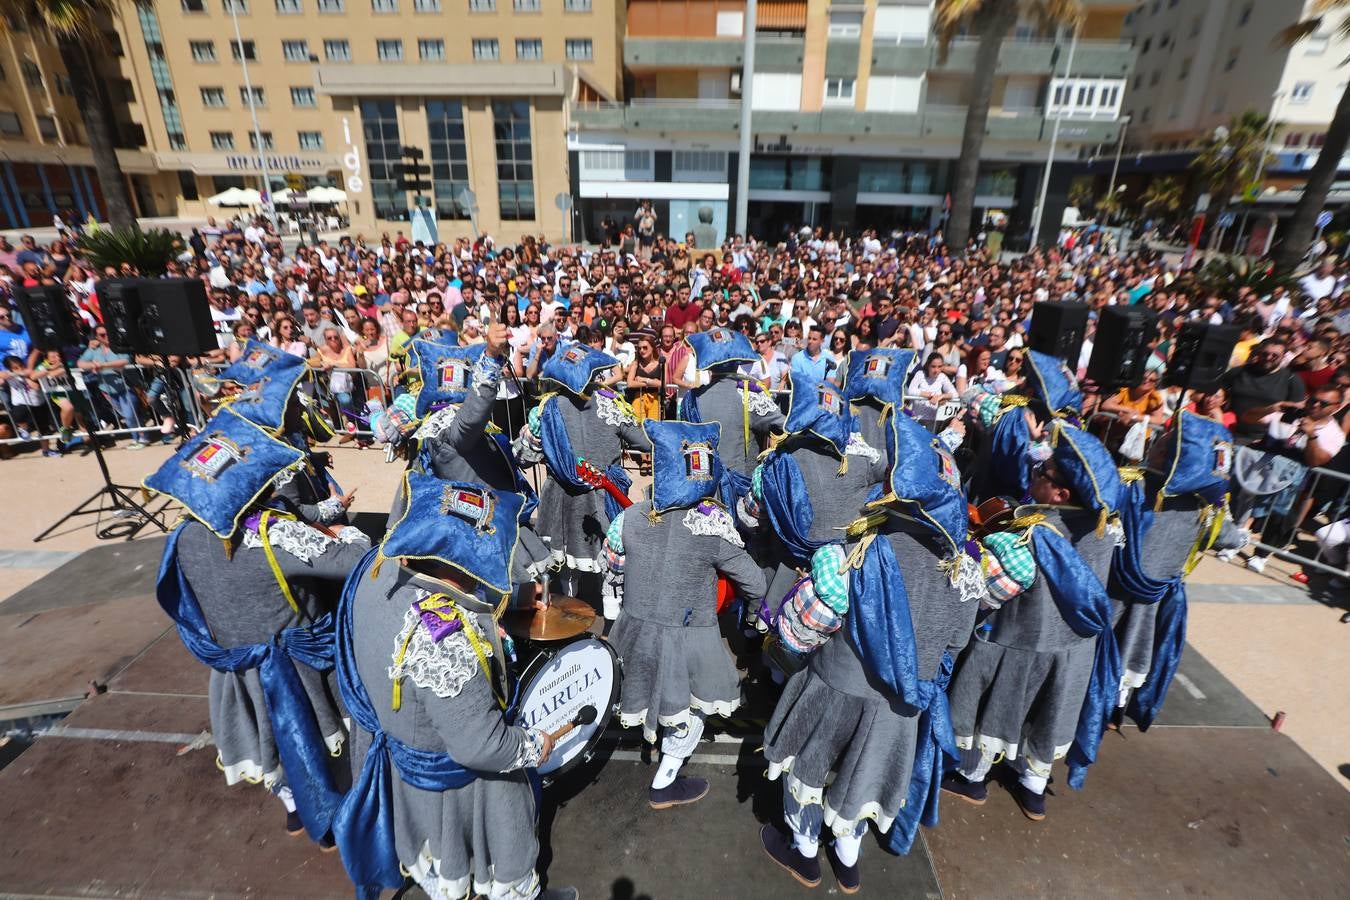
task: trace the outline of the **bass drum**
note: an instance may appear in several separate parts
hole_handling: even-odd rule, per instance
[[[618,657],[608,643],[588,636],[556,647],[545,648],[530,662],[521,675],[515,725],[553,733],[570,722],[584,706],[594,706],[598,715],[591,724],[577,727],[558,741],[549,758],[537,771],[547,780],[553,780],[591,757],[619,701],[622,673]]]

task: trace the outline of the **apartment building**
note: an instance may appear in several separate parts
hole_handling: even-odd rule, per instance
[[[410,197],[398,189],[396,168],[404,145],[418,147],[431,169],[431,196],[443,236],[470,234],[472,227],[504,236],[543,232],[556,239],[565,224],[556,198],[567,191],[566,106],[575,100],[617,98],[622,86],[619,52],[624,6],[612,0],[122,0],[116,20],[107,23],[109,52],[98,54],[119,125],[120,153],[141,216],[203,216],[220,212],[205,200],[230,187],[261,187],[264,167],[274,192],[284,187],[286,174],[301,175],[307,186],[330,185],[346,191],[353,230],[406,230]],[[101,197],[80,166],[88,159],[75,110],[62,98],[59,57],[12,33],[0,62],[0,158],[22,163],[0,163],[1,198],[22,194],[24,215],[0,209],[12,228],[51,223],[49,208],[97,206]],[[465,206],[466,189],[474,196],[474,210]]]
[[[943,59],[932,33],[932,0],[759,0],[755,33],[755,67],[751,96],[754,152],[750,164],[749,228],[771,238],[804,223],[841,231],[862,227],[926,226],[941,222],[964,126],[976,41],[959,37]],[[654,200],[665,231],[683,237],[706,207],[719,234],[725,237],[734,205],[745,15],[743,0],[629,0],[622,55],[625,102],[579,99],[572,108],[569,146],[580,227],[593,238],[603,218],[628,219],[640,199]],[[1041,33],[1031,22],[1019,22],[1002,46],[976,204],[982,210],[1007,214],[1014,229],[1028,229],[1055,116],[1063,116],[1056,158],[1073,158],[1085,149],[1117,140],[1122,99],[1135,54],[1120,32],[1134,2],[1087,2],[1087,20],[1077,35]]]

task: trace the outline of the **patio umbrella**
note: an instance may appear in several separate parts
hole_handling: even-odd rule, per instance
[[[306,195],[311,202],[320,203],[328,203],[333,204],[346,202],[347,196],[345,192],[337,188],[324,186],[318,186],[307,191]]]
[[[222,192],[208,198],[208,203],[215,206],[224,206],[231,207],[248,205],[248,201],[244,199],[245,191],[236,187],[232,187]],[[257,192],[253,192],[255,196]]]

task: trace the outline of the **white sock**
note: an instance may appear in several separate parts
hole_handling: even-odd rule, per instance
[[[862,839],[862,832],[856,835],[836,836],[834,842],[834,852],[840,863],[847,867],[856,866],[860,854]]]
[[[293,793],[289,787],[283,786],[277,790],[277,796],[283,804],[288,813],[292,813],[296,812],[296,806],[293,797]]]
[[[1019,782],[1030,791],[1037,794],[1044,794],[1046,788],[1048,783],[1048,776],[1043,776],[1037,775],[1029,770],[1024,770],[1019,778]]]
[[[652,789],[659,790],[670,786],[675,780],[680,769],[685,762],[684,758],[674,757],[668,754],[662,754],[657,770],[651,785]]]
[[[983,781],[991,769],[993,760],[982,753],[978,747],[972,750],[962,751],[962,765],[957,769],[961,776],[971,783],[975,783]]]
[[[813,859],[818,855],[819,847],[818,836],[809,836],[793,831],[793,840],[794,846],[798,852],[808,859]]]

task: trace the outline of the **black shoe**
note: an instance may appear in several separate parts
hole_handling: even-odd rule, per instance
[[[860,872],[856,863],[851,866],[845,866],[837,857],[832,844],[826,847],[826,855],[841,892],[845,894],[854,894],[860,890]]]
[[[1014,798],[1022,812],[1028,819],[1039,822],[1046,818],[1046,808],[1044,794],[1032,791],[1019,782],[1013,792]]]
[[[297,836],[303,833],[305,829],[302,821],[297,812],[292,811],[287,813],[286,824],[286,831],[288,835]]]
[[[765,824],[761,830],[761,841],[768,855],[802,885],[809,887],[819,886],[821,879],[821,868],[817,857],[808,858],[798,851],[791,839],[771,824]]]
[[[660,810],[677,806],[691,804],[703,798],[709,791],[709,782],[705,779],[680,776],[667,787],[661,789],[649,788],[649,803],[651,808]]]
[[[550,888],[543,891],[538,895],[538,900],[579,900],[579,891],[574,887],[566,887]]]
[[[980,806],[986,802],[988,793],[986,781],[971,782],[957,772],[953,771],[944,776],[941,783],[941,789],[956,796],[973,805]]]
[[[322,853],[330,853],[336,850],[336,846],[334,838],[330,831],[317,843]]]

